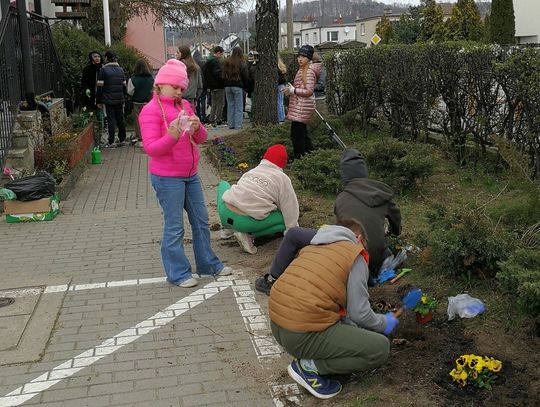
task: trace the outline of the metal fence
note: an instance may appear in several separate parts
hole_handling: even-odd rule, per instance
[[[0,170],[3,170],[8,151],[11,147],[13,130],[21,101],[25,99],[26,88],[25,87],[20,29],[15,8],[11,8],[9,0],[0,0],[0,13],[1,17],[0,24]],[[47,20],[39,15],[28,13],[28,26],[30,37],[30,50],[35,96],[48,95],[54,97],[64,97],[61,65],[53,43],[52,34]]]
[[[9,1],[2,0],[1,5],[1,12],[2,18],[0,24],[0,169],[3,170],[3,166],[12,141],[12,133],[16,115],[18,110],[18,105],[23,96],[20,70],[21,64],[21,59],[19,39],[17,22],[9,8]]]
[[[31,40],[31,54],[35,91],[36,95],[40,95],[51,94],[55,97],[64,97],[64,92],[62,78],[62,71],[60,62],[54,46],[51,30],[47,21],[40,16],[33,13],[29,13],[29,28]]]

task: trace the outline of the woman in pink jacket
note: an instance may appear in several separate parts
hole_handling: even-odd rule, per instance
[[[288,84],[284,90],[284,94],[290,98],[287,118],[292,121],[291,126],[291,137],[293,145],[294,158],[297,159],[310,152],[313,148],[312,142],[307,130],[307,126],[315,109],[315,103],[314,88],[317,81],[315,71],[310,68],[311,61],[314,51],[313,47],[309,45],[304,45],[299,49],[297,60],[299,65],[299,69],[295,77],[293,84]]]
[[[197,174],[199,157],[198,145],[206,140],[207,132],[193,112],[188,101],[182,99],[182,92],[187,88],[188,78],[185,64],[175,59],[171,59],[159,70],[154,81],[155,87],[153,98],[141,111],[139,118],[144,150],[150,156],[149,169],[152,184],[163,212],[164,226],[161,248],[162,262],[169,282],[184,288],[197,286],[197,280],[192,277],[192,269],[183,249],[184,226],[183,221],[183,209],[187,212],[192,231],[193,248],[197,274],[218,275],[222,276],[232,274],[232,269],[223,265],[211,248],[207,211],[200,179]]]

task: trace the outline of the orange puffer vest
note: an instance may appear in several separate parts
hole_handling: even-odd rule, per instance
[[[347,288],[347,281],[352,265],[364,246],[348,241],[341,241],[323,245],[310,245],[301,250],[298,256],[289,266],[280,278],[273,285],[269,301],[269,311],[270,319],[279,326],[294,332],[320,332],[335,324],[340,318],[339,311],[340,307],[346,308]]]

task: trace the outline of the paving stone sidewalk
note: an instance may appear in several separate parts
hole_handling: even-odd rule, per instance
[[[164,280],[159,251],[162,228],[161,213],[147,175],[147,158],[141,149],[132,146],[103,151],[103,165],[89,166],[66,201],[61,204],[62,214],[52,221],[21,224],[7,224],[1,219],[0,297],[13,297],[20,308],[0,307],[0,335],[10,331],[11,342],[0,341],[0,406],[24,405],[57,406],[268,406],[290,404],[281,394],[299,393],[284,371],[289,359],[274,342],[268,329],[265,296],[253,293],[253,281],[258,272],[249,269],[249,256],[220,245],[213,244],[220,258],[238,272],[233,277],[201,278],[198,287],[187,290],[167,284]],[[203,154],[199,173],[205,188],[207,203],[215,202],[216,176]],[[189,226],[186,230],[186,252],[192,257]],[[214,206],[210,204],[210,224],[217,222]],[[10,364],[10,358],[23,355],[26,361]],[[214,243],[220,238],[217,231],[211,233]],[[23,346],[34,346],[30,351],[20,352]],[[17,327],[8,321],[25,321]]]

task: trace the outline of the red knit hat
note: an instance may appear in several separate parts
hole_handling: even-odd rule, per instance
[[[157,85],[168,85],[179,86],[183,91],[187,88],[188,84],[188,77],[186,67],[184,63],[178,60],[174,59],[169,59],[166,64],[161,67],[158,72],[155,78],[154,83]]]
[[[281,144],[276,144],[269,147],[264,154],[263,158],[273,163],[281,168],[283,168],[286,166],[288,158],[285,146]]]

